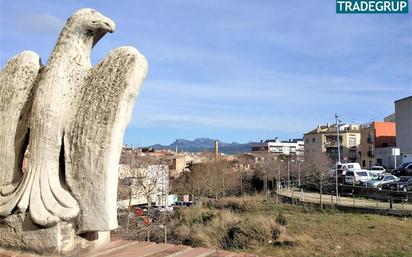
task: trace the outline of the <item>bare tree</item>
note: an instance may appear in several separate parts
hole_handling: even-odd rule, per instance
[[[256,168],[256,174],[263,182],[263,190],[267,196],[269,193],[269,187],[271,186],[272,190],[278,190],[280,186],[280,181],[287,178],[286,166],[286,162],[284,160],[278,159],[274,156],[269,156],[264,159],[264,161],[258,164]]]
[[[244,196],[244,193],[252,188],[249,180],[251,172],[251,165],[252,165],[251,161],[250,161],[246,159],[241,159],[239,160],[238,161],[238,171],[237,175],[239,184],[239,190],[240,196]]]
[[[322,209],[322,197],[323,189],[325,185],[328,181],[328,175],[329,169],[332,164],[332,160],[324,153],[320,153],[322,154],[314,154],[310,156],[310,158],[305,161],[305,173],[306,171],[308,181],[315,184],[319,191],[320,197],[320,205]]]
[[[163,165],[161,160],[147,156],[141,156],[139,151],[133,150],[123,150],[121,157],[120,181],[119,182],[118,198],[123,200],[128,199],[128,210],[130,212],[133,199],[141,203],[147,202],[149,208],[150,208],[153,200],[153,196],[159,193],[162,187],[161,183],[168,179],[169,175],[167,171],[167,166]],[[129,218],[130,214],[127,217],[126,229],[128,234],[129,228]]]
[[[236,173],[230,169],[230,162],[221,160],[216,160],[218,161],[194,164],[189,167],[189,171],[184,172],[181,176],[173,181],[172,187],[174,191],[186,194],[193,194],[199,197],[212,197],[217,199],[223,196],[228,192],[232,192],[238,184],[238,177]]]

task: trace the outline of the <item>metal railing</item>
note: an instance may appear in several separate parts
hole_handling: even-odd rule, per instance
[[[286,181],[281,183],[276,193],[293,198],[293,201],[300,202],[306,202],[318,204],[326,204],[360,208],[386,210],[407,211],[412,213],[412,191],[405,192],[401,191],[380,190],[376,188],[368,188],[361,186],[339,185],[339,195],[337,199],[335,190],[330,187],[326,186],[321,196],[317,191],[294,187],[294,185],[288,186]]]

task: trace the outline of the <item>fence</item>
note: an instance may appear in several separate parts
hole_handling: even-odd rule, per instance
[[[401,192],[385,190],[379,190],[375,188],[367,188],[360,186],[352,186],[340,185],[338,197],[337,197],[334,189],[326,187],[322,195],[317,192],[311,191],[305,191],[305,190],[292,187],[281,187],[277,194],[291,198],[291,203],[298,203],[302,202],[334,206],[339,207],[349,207],[361,209],[387,210],[391,210],[403,212],[404,211],[412,214],[412,192]]]

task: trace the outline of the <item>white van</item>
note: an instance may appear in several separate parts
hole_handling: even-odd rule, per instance
[[[344,177],[345,177],[347,171],[350,171],[361,170],[360,164],[358,163],[339,163],[333,167],[332,168],[329,172],[329,174],[330,178],[334,178],[334,180],[337,173],[339,183],[345,183]],[[337,171],[336,173],[336,169],[337,167]]]
[[[346,175],[346,171],[350,171],[359,170],[361,169],[361,167],[359,163],[341,163],[337,165],[338,174],[345,175]]]

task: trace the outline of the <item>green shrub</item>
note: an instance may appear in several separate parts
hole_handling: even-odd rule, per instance
[[[187,224],[200,223],[205,224],[211,220],[218,212],[217,210],[213,210],[213,209],[196,206],[192,206],[194,207],[180,209],[175,215],[175,218],[181,221],[182,223]]]
[[[263,203],[249,196],[248,198],[226,198],[215,202],[207,208],[199,206],[194,206],[187,208],[181,208],[175,212],[168,225],[169,233],[168,231],[169,242],[174,243],[180,243],[196,247],[204,247],[224,249],[249,249],[265,245],[278,239],[281,233],[282,224],[286,223],[284,217],[280,215],[276,218],[272,216],[254,215],[257,208],[259,211]],[[150,239],[157,242],[162,242],[164,234],[162,230],[152,229],[149,236]],[[139,240],[145,240],[147,237],[147,231],[141,231],[138,236]]]
[[[277,240],[280,234],[280,225],[276,223],[274,219],[266,216],[253,216],[243,219],[229,228],[225,237],[222,242],[221,247],[227,249],[238,249],[255,248],[262,245],[269,243],[269,241]]]
[[[254,197],[246,197],[238,198],[234,197],[232,198],[224,198],[219,200],[219,201],[212,203],[212,207],[219,209],[229,209],[234,211],[235,212],[240,212],[253,211],[259,209],[260,206],[261,208],[261,203]]]
[[[283,216],[285,215],[279,214],[278,214],[276,218],[276,223],[281,224],[279,225],[285,226],[287,225],[287,221],[285,217]]]

